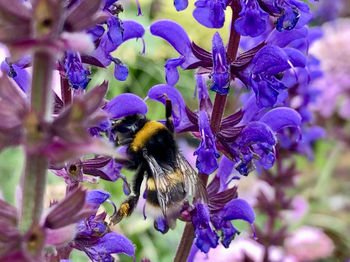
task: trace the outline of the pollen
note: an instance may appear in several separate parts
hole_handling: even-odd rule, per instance
[[[128,215],[129,213],[130,207],[129,203],[123,203],[121,206],[119,211],[122,216],[124,217]]]

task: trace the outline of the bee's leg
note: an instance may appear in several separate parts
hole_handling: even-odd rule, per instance
[[[174,130],[174,126],[172,118],[172,104],[171,100],[166,97],[166,106],[165,110],[166,114],[166,126],[173,134]]]
[[[145,170],[142,164],[138,169],[134,177],[135,177],[132,187],[132,191],[128,198],[123,202],[117,212],[111,218],[110,223],[112,224],[116,224],[120,222],[124,217],[131,215],[135,208],[137,204],[140,194],[140,190],[144,175]]]

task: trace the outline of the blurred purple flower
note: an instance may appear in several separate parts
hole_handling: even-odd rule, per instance
[[[64,60],[64,69],[66,73],[68,79],[71,85],[74,89],[78,89],[79,87],[83,89],[85,89],[88,84],[90,80],[88,77],[90,74],[89,70],[86,69],[83,65],[79,53],[70,51],[66,51],[66,56]]]
[[[314,43],[314,44],[311,48],[310,52],[322,61],[321,68],[324,73],[323,77],[318,78],[314,83],[314,87],[318,88],[322,93],[318,98],[316,107],[322,116],[326,118],[332,116],[332,114],[337,113],[341,117],[345,119],[350,119],[350,79],[348,73],[350,69],[348,61],[350,54],[350,49],[348,45],[349,39],[349,31],[350,19],[341,19],[323,25],[324,36]]]
[[[30,89],[30,78],[31,78],[29,74],[25,68],[27,68],[31,62],[31,58],[30,56],[26,56],[21,59],[15,62],[14,63],[9,61],[9,58],[6,58],[1,64],[1,70],[6,73],[9,77],[13,78],[14,80],[21,89],[27,94],[29,93]]]

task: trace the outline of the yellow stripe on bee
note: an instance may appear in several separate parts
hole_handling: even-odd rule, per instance
[[[153,178],[148,178],[147,183],[147,190],[156,191],[156,189],[155,182]]]
[[[162,124],[156,121],[149,121],[142,127],[140,131],[137,132],[132,143],[131,144],[131,149],[136,152],[141,149],[154,134],[161,130],[166,129],[166,127]]]

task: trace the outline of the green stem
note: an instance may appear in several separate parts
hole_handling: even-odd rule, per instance
[[[27,141],[25,168],[22,180],[22,202],[21,215],[19,221],[19,229],[23,234],[29,230],[32,225],[39,222],[42,213],[44,196],[46,183],[46,176],[48,164],[48,160],[40,151],[40,145],[45,136],[42,132],[41,125],[44,121],[51,121],[53,104],[52,101],[51,80],[54,63],[53,57],[48,53],[39,51],[34,54],[33,63],[33,73],[31,95],[31,104],[32,112],[26,123],[27,133]]]

